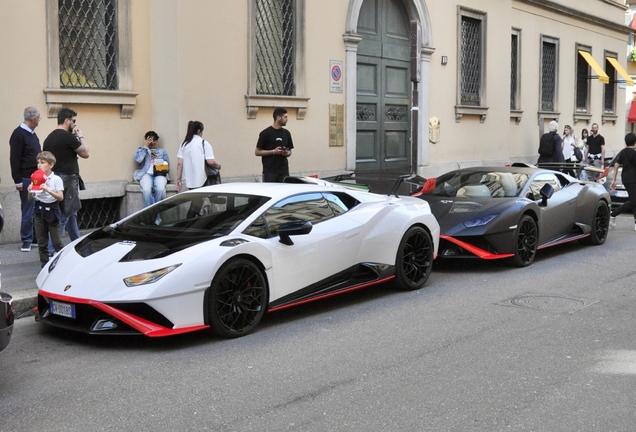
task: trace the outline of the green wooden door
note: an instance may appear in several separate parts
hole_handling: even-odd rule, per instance
[[[362,6],[358,23],[358,33],[364,36],[358,47],[357,66],[357,87],[356,170],[383,170],[408,171],[410,167],[410,108],[411,86],[409,70],[410,47],[409,20],[403,4],[398,0],[365,0]]]

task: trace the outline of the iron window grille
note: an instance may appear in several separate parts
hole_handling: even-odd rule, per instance
[[[108,90],[118,90],[118,77],[117,73],[118,55],[117,12],[117,0],[59,0],[58,14],[59,24],[60,88]]]
[[[557,48],[555,43],[548,42],[544,41],[542,45],[542,58],[541,97],[541,107],[542,111],[555,112],[556,81],[556,55]]]
[[[81,201],[82,207],[78,212],[77,216],[79,229],[97,229],[116,222],[120,219],[120,209],[122,201],[122,197],[108,197],[110,198],[87,199]]]
[[[296,17],[295,0],[256,0],[256,22],[255,26],[256,52],[256,93],[262,95],[271,95],[292,96],[296,93],[294,78],[295,70],[295,55],[296,31],[295,27]]]
[[[461,97],[460,104],[468,106],[481,106],[481,87],[482,51],[481,20],[462,15],[461,22],[461,42],[460,49],[461,81],[460,85]]]

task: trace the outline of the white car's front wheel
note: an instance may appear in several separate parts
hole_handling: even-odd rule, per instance
[[[212,281],[208,297],[208,321],[213,332],[222,337],[231,338],[243,336],[254,330],[266,311],[268,297],[266,280],[260,268],[250,260],[243,258],[237,258],[226,262],[219,270]]]

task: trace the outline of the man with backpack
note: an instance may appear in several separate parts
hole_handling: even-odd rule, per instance
[[[549,132],[542,135],[540,139],[539,152],[539,157],[537,164],[552,162],[563,163],[564,159],[562,147],[562,138],[557,134],[558,128],[558,123],[552,120],[549,124]]]

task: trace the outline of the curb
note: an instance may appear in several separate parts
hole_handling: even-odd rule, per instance
[[[14,314],[16,319],[34,315],[34,309],[37,305],[37,298],[38,288],[33,288],[10,293],[13,298]]]

